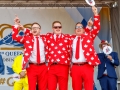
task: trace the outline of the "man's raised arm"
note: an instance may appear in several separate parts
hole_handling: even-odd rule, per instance
[[[93,41],[99,32],[100,28],[100,15],[99,17],[97,9],[94,5],[92,8],[92,10],[94,14],[94,20],[93,29],[91,31],[91,36],[93,39]]]

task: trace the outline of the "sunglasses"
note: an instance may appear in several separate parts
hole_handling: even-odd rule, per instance
[[[52,28],[57,29],[57,28],[60,29],[62,28],[62,26],[55,26]]]
[[[75,29],[83,29],[83,26],[76,26]]]
[[[33,31],[35,29],[40,29],[40,27],[32,27]]]

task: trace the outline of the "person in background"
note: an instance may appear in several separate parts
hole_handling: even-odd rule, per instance
[[[4,65],[2,57],[2,55],[0,55],[0,72],[1,74],[4,70]]]
[[[97,77],[100,83],[101,87],[102,90],[117,90],[117,77],[115,69],[115,67],[119,65],[119,61],[117,52],[112,52],[108,55],[107,55],[104,53],[98,53],[98,56],[101,62],[100,66],[99,64],[98,67],[98,77]],[[110,46],[111,48],[111,45],[106,41],[104,40],[103,39],[99,45],[99,46],[102,51],[105,46]]]
[[[26,73],[26,70],[22,70],[22,65],[24,57],[23,54],[21,54],[17,56],[14,58],[14,61],[12,67],[13,71],[20,76],[20,80],[16,81],[15,82],[13,88],[15,90],[24,90],[22,89],[26,90],[30,90],[28,88],[28,81]],[[15,78],[14,76],[13,78]]]

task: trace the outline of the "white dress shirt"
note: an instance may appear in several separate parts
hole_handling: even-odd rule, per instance
[[[82,45],[81,41],[81,37],[80,40],[80,46],[79,50],[80,48],[79,52],[80,58],[78,59],[75,58],[76,50],[76,46],[78,38],[78,37],[77,35],[73,41],[72,48],[73,53],[72,58],[72,62],[75,63],[86,62],[85,57],[83,53]]]
[[[37,63],[37,46],[36,43],[37,45],[36,41],[37,43],[36,38],[34,35],[34,41],[33,50],[29,59],[31,63]],[[38,40],[39,38],[40,51],[40,63],[44,63],[45,61],[45,52],[43,40],[39,37]]]

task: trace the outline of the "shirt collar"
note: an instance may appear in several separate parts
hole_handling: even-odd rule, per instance
[[[59,34],[59,36],[57,37],[59,37],[63,34]],[[55,37],[57,34],[54,34]]]
[[[40,38],[40,36],[33,36],[35,39],[36,37]]]

